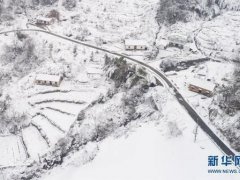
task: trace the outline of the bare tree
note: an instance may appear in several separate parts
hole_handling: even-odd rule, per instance
[[[199,125],[197,124],[195,129],[194,130],[193,134],[194,132],[194,144],[196,142],[198,133]]]

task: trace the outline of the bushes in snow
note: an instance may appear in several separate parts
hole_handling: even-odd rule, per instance
[[[187,22],[190,16],[190,11],[192,11],[192,8],[197,4],[193,1],[189,0],[170,0],[172,1],[166,0],[161,0],[160,3],[160,5],[157,14],[157,19],[159,23],[162,23],[173,24],[179,21],[186,22]]]
[[[214,99],[209,115],[211,118],[212,123],[215,124],[222,133],[228,140],[233,149],[234,149],[239,152],[240,150],[240,145],[239,141],[240,135],[239,131],[240,129],[240,120],[239,116],[240,106],[240,68],[236,67],[234,72],[233,75],[232,81],[226,86],[224,85],[220,87],[218,87],[217,92],[218,96]]]
[[[47,16],[50,18],[54,18],[58,20],[59,22],[60,20],[60,13],[56,10],[54,9],[50,11]]]
[[[232,10],[239,11],[240,9],[240,4],[239,0],[217,0],[215,1],[218,6],[222,9]]]
[[[38,61],[38,59],[36,55],[35,54],[35,45],[32,39],[26,35],[25,35],[21,33],[17,33],[17,40],[12,43],[14,44],[9,45],[5,45],[4,53],[1,57],[2,61],[4,65],[11,64],[12,68],[12,72],[11,73],[12,75],[16,75],[20,77],[27,74],[28,73],[33,69],[37,67],[41,62],[42,61]]]
[[[150,84],[149,83],[146,79],[147,75],[147,74],[144,68],[139,68],[139,69],[132,65],[128,64],[127,63],[122,57],[118,58],[112,59],[106,56],[105,59],[105,69],[107,73],[107,76],[114,82],[116,90],[115,92],[123,91],[124,95],[121,100],[124,108],[123,109],[125,116],[124,120],[121,124],[125,125],[131,121],[136,119],[140,116],[139,115],[136,111],[136,107],[141,103],[145,102],[146,100],[147,99],[142,99],[144,94],[148,92]]]
[[[96,142],[100,141],[116,131],[117,128],[128,125],[132,121],[136,119],[142,115],[137,113],[136,108],[144,103],[147,107],[149,102],[145,103],[147,98],[144,96],[149,90],[148,82],[143,78],[147,75],[144,69],[137,70],[135,67],[128,64],[121,58],[112,59],[106,56],[105,59],[105,69],[107,72],[109,79],[116,83],[114,88],[109,90],[104,97],[100,97],[99,101],[94,102],[79,114],[77,119],[69,131],[68,134],[57,143],[55,148],[44,156],[40,158],[40,162],[34,163],[17,175],[11,177],[14,179],[27,179],[31,177],[38,177],[48,170],[63,162],[66,156],[85,147],[86,144],[90,142]],[[151,110],[156,111],[157,108],[150,108]],[[92,159],[92,156],[88,161]]]
[[[221,89],[217,92],[220,94],[218,101],[219,101],[218,104],[220,108],[224,110],[226,114],[233,115],[238,111],[240,110],[240,68],[238,67],[236,67],[233,76],[233,80],[229,86],[224,86],[219,88]]]
[[[160,65],[160,68],[165,72],[173,70],[175,70],[179,64],[178,63],[176,60],[172,60],[166,59],[167,60],[163,60]]]
[[[0,70],[0,85],[2,86],[7,83],[12,79],[11,74],[8,72],[1,71],[3,72],[1,72]]]
[[[231,147],[237,151],[238,152],[240,152],[240,141],[239,143],[240,134],[238,132],[240,129],[240,118],[238,118],[238,119],[234,125],[230,128],[226,130],[223,131],[223,134],[226,136],[230,143]]]
[[[179,21],[183,22],[187,22],[191,20],[194,17],[202,18],[209,17],[213,17],[217,15],[216,7],[219,7],[215,4],[215,0],[205,0],[207,1],[202,0],[198,0],[194,1],[190,0],[161,0],[159,8],[157,13],[157,17],[156,17],[159,23],[174,24]]]
[[[146,77],[147,75],[147,74],[144,68],[139,68],[137,71],[140,76]]]
[[[42,5],[51,5],[58,1],[59,0],[39,0],[39,3]]]
[[[11,100],[10,96],[6,95],[8,96],[3,97],[0,101],[0,134],[8,133],[17,134],[18,134],[22,127],[27,126],[29,122],[28,123],[26,114],[21,114],[14,111],[11,107]]]
[[[135,72],[135,69],[128,65],[127,66],[127,62],[122,57],[120,58],[112,59],[106,56],[105,59],[105,67],[106,67],[109,78],[113,80],[115,84],[116,89],[126,82],[129,77]]]
[[[168,133],[170,137],[176,137],[182,135],[182,132],[179,128],[176,122],[168,122]]]
[[[114,81],[115,87],[117,88],[121,87],[130,88],[134,86],[142,83],[143,80],[147,85],[147,81],[145,79],[146,74],[147,74],[144,69],[136,69],[136,66],[130,65],[126,62],[123,57],[119,58],[112,59],[107,56],[105,56],[105,69],[109,78]]]
[[[76,7],[76,0],[63,0],[63,1],[62,5],[68,10],[70,10],[75,7]]]

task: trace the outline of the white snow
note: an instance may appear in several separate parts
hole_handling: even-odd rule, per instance
[[[90,74],[101,74],[99,75],[103,74],[103,70],[92,67],[88,67],[87,69],[87,73]]]
[[[78,104],[70,103],[54,102],[50,102],[48,103],[44,103],[39,105],[40,108],[51,108],[59,110],[63,112],[65,112],[69,113],[73,115],[78,115],[78,113],[82,110],[87,107],[87,104]]]
[[[98,92],[95,92],[90,89],[88,90],[86,89],[82,91],[61,92],[52,93],[40,94],[39,94],[30,98],[30,102],[36,104],[34,103],[39,103],[49,101],[60,101],[58,100],[64,101],[68,101],[73,103],[76,102],[84,104],[86,102],[90,102],[93,100],[98,99],[96,98],[100,95],[99,94]]]
[[[206,81],[199,79],[193,78],[189,80],[188,84],[189,84],[200,87],[200,88],[204,88],[205,89],[213,92],[214,89],[216,85],[215,84],[208,81]]]
[[[188,36],[185,36],[177,33],[173,33],[169,35],[168,36],[168,40],[172,42],[181,43],[179,44],[184,44],[188,43],[189,39],[188,41]]]
[[[19,136],[11,135],[9,136],[0,136],[0,167],[3,166],[11,166],[23,164],[27,157],[21,138]]]
[[[46,142],[43,138],[40,133],[35,127],[31,126],[28,127],[22,130],[23,139],[26,145],[28,153],[29,153],[31,159],[38,160],[39,156],[40,156],[47,152],[48,146]]]
[[[163,49],[167,47],[168,44],[169,46],[169,41],[165,39],[160,39],[158,43],[158,47],[161,49]]]
[[[49,140],[51,145],[55,145],[60,138],[64,137],[64,133],[63,133],[49,122],[47,119],[41,116],[37,116],[32,119],[32,123],[36,125],[41,128],[41,129],[47,137]]]
[[[63,130],[67,132],[68,131],[70,127],[76,119],[76,117],[74,116],[70,116],[66,114],[60,113],[60,112],[48,109],[44,109],[40,112],[48,118]]]
[[[52,18],[42,17],[37,17],[38,22],[39,21],[50,22],[52,21]]]
[[[166,105],[162,107],[163,115],[159,121],[159,125],[153,124],[146,124],[130,133],[128,138],[122,137],[115,139],[111,137],[99,144],[99,152],[94,160],[90,163],[81,167],[56,168],[47,179],[96,179],[103,180],[152,179],[171,180],[175,179],[184,180],[232,179],[236,177],[226,175],[216,176],[207,174],[207,155],[222,154],[205,134],[199,130],[197,141],[193,144],[193,131],[196,126],[176,102],[171,97]],[[5,91],[10,92],[13,102],[13,107],[22,113],[28,110],[32,113],[35,109],[27,105],[28,100],[41,112],[58,126],[67,131],[74,121],[79,111],[98,98],[101,90],[92,91],[92,87],[99,83],[89,79],[86,74],[91,68],[88,63],[91,52],[95,61],[102,60],[105,54],[78,46],[77,53],[73,55],[73,44],[51,36],[34,32],[29,34],[33,37],[37,43],[38,55],[47,60],[40,67],[36,69],[36,73],[44,71],[48,73],[64,72],[67,77],[61,89],[79,90],[85,82],[90,87],[82,92],[73,91],[65,93],[60,92],[34,95],[28,99],[26,95],[41,93],[41,91],[56,90],[56,87],[32,87],[33,76],[29,75],[20,80],[4,87]],[[155,17],[158,6],[159,0],[114,0],[106,2],[105,0],[81,0],[73,12],[61,7],[61,0],[58,4],[58,10],[61,15],[61,20],[65,17],[66,21],[61,21],[49,26],[50,31],[71,36],[75,39],[79,39],[88,43],[106,47],[117,52],[125,52],[121,46],[123,41],[132,45],[153,44],[159,28],[156,22]],[[196,45],[205,55],[219,59],[235,59],[239,48],[236,44],[239,40],[239,12],[227,13],[202,27],[199,21],[191,23],[178,23],[165,32],[158,35],[156,45],[161,45],[161,39],[169,33],[176,34],[181,37],[173,38],[186,43],[190,34],[194,34],[197,29],[201,30],[196,37]],[[210,61],[203,69],[192,68],[182,71],[171,77],[180,91],[198,111],[199,115],[206,116],[208,106],[212,99],[203,100],[201,96],[188,91],[185,82],[193,76],[198,79],[201,74],[205,74],[204,80],[209,79],[214,83],[223,83],[222,79],[226,73],[230,73],[232,69],[227,64],[216,65]],[[20,141],[12,137],[0,137],[0,164],[7,165],[24,160],[23,149],[20,145]],[[35,160],[49,148],[40,133],[35,127],[31,126],[23,129],[23,137],[30,155]],[[32,122],[42,128],[52,144],[55,144],[62,135],[58,129],[45,118],[37,116]],[[180,61],[202,56],[200,53],[196,55],[186,51],[170,48],[159,53],[156,59],[170,58]],[[90,120],[93,113],[99,114],[100,119],[94,119],[93,122],[100,121],[106,117],[116,116],[115,119],[120,119],[123,112],[119,112],[118,105],[113,103],[107,114],[102,114],[101,107],[87,116]],[[221,7],[239,9],[239,3],[235,0],[221,0]],[[169,122],[176,123],[182,135],[175,137],[171,137],[171,131],[168,125]],[[43,8],[30,10],[29,14],[46,14],[53,6],[47,6]],[[145,53],[128,52],[128,54],[139,59],[144,59]],[[21,17],[16,26],[25,27],[25,20]],[[4,43],[10,44],[8,39],[15,39],[14,35],[4,38]],[[137,107],[138,111],[146,113],[148,109],[143,107]],[[90,73],[95,73],[102,70],[93,67]],[[40,77],[45,80],[54,77],[44,76]],[[55,102],[60,101],[72,101],[73,103]],[[83,105],[73,104],[75,102],[86,103]],[[153,66],[158,66],[161,61],[157,61]],[[188,44],[189,47],[194,48],[195,44]],[[51,44],[53,47],[52,51],[48,50]],[[69,64],[77,67],[71,69]],[[19,152],[15,152],[19,144]],[[140,119],[145,122],[147,117]],[[46,109],[50,107],[57,110]],[[136,42],[136,38],[141,40]],[[194,74],[191,70],[196,70]]]
[[[207,56],[217,60],[232,61],[232,60],[239,61],[238,56],[238,52],[240,47],[238,42],[240,41],[240,37],[238,31],[240,24],[240,12],[230,11],[229,12],[225,12],[221,15],[211,21],[206,22],[199,30],[196,34],[196,43],[199,49]]]
[[[236,180],[240,177],[230,174],[208,174],[208,169],[212,169],[208,165],[208,156],[215,155],[222,156],[223,154],[207,135],[199,128],[195,140],[195,134],[197,126],[185,110],[181,107],[177,101],[162,88],[158,88],[156,91],[166,98],[164,101],[160,96],[160,102],[155,102],[161,104],[162,117],[154,117],[150,120],[146,117],[136,122],[132,122],[132,126],[128,127],[126,131],[123,127],[117,130],[116,135],[111,136],[100,142],[95,144],[98,148],[92,145],[88,146],[80,151],[74,153],[74,155],[66,160],[60,167],[55,168],[41,179],[44,180],[52,180],[57,179],[62,180],[67,179],[76,180],[80,179],[89,180],[113,180],[111,179],[120,180],[144,180],[148,179],[153,180],[194,180],[223,180],[227,179],[232,180]],[[231,166],[228,168],[236,169],[236,167]],[[174,123],[177,126],[169,126]]]
[[[99,145],[99,151],[93,161],[85,165],[79,167],[69,166],[62,168],[61,167],[57,168],[49,175],[41,179],[44,180],[63,180],[67,179],[76,180],[82,179],[87,180],[96,180],[94,179],[103,180],[147,180],[145,179],[154,180],[194,180],[214,180],[212,179],[223,180],[227,179],[231,180],[238,179],[237,176],[220,174],[213,175],[207,173],[208,165],[207,167],[208,156],[213,154],[216,155],[221,155],[218,149],[211,143],[206,150],[197,143],[194,144],[191,138],[182,137],[170,139],[163,136],[161,132],[162,128],[149,125],[145,125],[129,135],[128,137],[122,137],[118,139],[111,137],[107,139]],[[84,157],[91,156],[91,154],[84,154]],[[206,136],[202,141],[208,141]]]

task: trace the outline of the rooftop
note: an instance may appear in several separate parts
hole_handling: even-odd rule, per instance
[[[127,39],[126,41],[125,39],[125,45],[144,45],[142,46],[147,45],[147,42],[143,40],[131,40]]]
[[[36,76],[36,80],[45,81],[52,81],[57,82],[61,81],[61,76],[60,75],[56,75],[42,74],[37,74]]]
[[[214,83],[207,81],[195,78],[191,80],[189,84],[203,88],[207,90],[213,91],[216,85]]]
[[[53,18],[42,17],[38,17],[37,20],[46,21],[51,21],[52,19]]]

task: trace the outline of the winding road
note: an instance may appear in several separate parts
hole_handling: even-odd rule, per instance
[[[76,40],[60,35],[47,31],[39,29],[19,29],[17,30],[12,30],[1,32],[0,33],[1,34],[13,33],[20,32],[38,32],[48,34],[68,41],[81,45],[105,52],[114,55],[125,58],[126,59],[130,61],[138,64],[153,72],[161,82],[166,85],[171,89],[173,90],[174,94],[174,95],[180,104],[185,108],[188,113],[192,118],[206,134],[210,137],[223,153],[229,156],[235,156],[235,154],[228,146],[228,145],[223,142],[204,121],[193,108],[184,98],[170,80],[166,77],[164,73],[159,70],[152,67],[145,63],[133,58],[123,54],[118,53],[105,49],[92,45]]]

